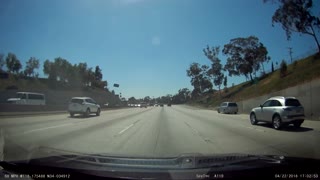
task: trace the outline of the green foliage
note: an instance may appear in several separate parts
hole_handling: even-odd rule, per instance
[[[296,69],[298,64],[297,60],[296,62],[295,60],[293,64],[293,69]]]
[[[54,59],[54,63],[49,60],[44,61],[44,73],[49,76],[49,79],[52,85],[56,85],[58,81],[72,87],[83,87],[87,86],[92,87],[96,87],[101,89],[105,89],[108,85],[107,81],[102,81],[102,70],[97,65],[94,72],[92,68],[88,68],[87,64],[85,63],[81,63],[72,65],[71,63],[70,63],[65,59],[59,57]]]
[[[190,94],[190,90],[186,88],[182,88],[184,89],[179,89],[178,93],[174,95],[173,95],[172,99],[172,103],[176,104],[180,104],[185,103],[189,100]]]
[[[210,77],[213,81],[216,87],[217,86],[218,88],[220,93],[221,84],[222,86],[224,76],[222,72],[222,68],[221,61],[218,56],[219,55],[220,47],[218,46],[210,48],[208,45],[205,50],[204,48],[203,51],[205,55],[211,62],[211,70],[210,68],[207,72],[209,78]]]
[[[99,66],[96,66],[95,71],[95,78],[97,81],[101,81],[103,77],[102,72],[102,71]]]
[[[4,70],[2,69],[3,67],[6,63],[4,59],[4,54],[0,54],[0,70]]]
[[[287,74],[287,64],[283,59],[280,65],[280,77],[285,77]]]
[[[187,75],[191,78],[191,85],[194,86],[194,90],[199,93],[202,93],[212,89],[212,83],[211,83],[207,74],[207,72],[209,68],[207,65],[202,65],[200,68],[200,64],[196,63],[192,63],[187,71]]]
[[[22,66],[20,62],[20,59],[19,61],[15,54],[11,53],[8,53],[7,57],[6,58],[6,63],[8,71],[12,73],[18,74],[19,70],[23,67]]]
[[[227,76],[225,76],[224,79],[223,83],[224,87],[227,87]]]
[[[35,77],[36,75],[34,71],[34,70],[39,68],[39,60],[34,57],[30,57],[30,58],[26,63],[26,67],[24,73],[27,76],[31,76]]]
[[[320,48],[318,40],[315,32],[315,28],[319,29],[320,25],[320,22],[319,17],[312,15],[313,0],[278,0],[279,4],[280,4],[278,9],[275,12],[272,18],[272,24],[277,23],[281,24],[283,29],[285,30],[288,41],[291,37],[292,32],[296,32],[304,34],[307,34],[315,38],[317,45],[320,53]]]
[[[229,76],[236,75],[236,76],[243,75],[247,77],[250,76],[251,81],[253,81],[252,74],[260,69],[261,64],[270,60],[271,59],[267,56],[268,52],[265,46],[261,43],[257,37],[253,36],[251,36],[244,38],[239,38],[231,39],[229,44],[224,45],[223,53],[228,56],[226,66],[223,68],[229,72]]]

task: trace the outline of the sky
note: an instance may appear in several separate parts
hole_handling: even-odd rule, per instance
[[[52,61],[57,57],[65,58],[72,64],[86,62],[91,67],[99,66],[102,70],[104,80],[108,81],[108,88],[127,98],[131,97],[142,98],[146,96],[155,97],[170,94],[174,95],[182,88],[193,89],[187,76],[186,71],[192,62],[209,65],[210,61],[204,56],[203,49],[208,45],[222,47],[234,38],[255,35],[267,48],[272,61],[265,65],[266,70],[271,70],[271,62],[279,62],[283,59],[289,61],[288,47],[292,47],[293,57],[302,56],[316,50],[316,44],[312,36],[293,34],[292,39],[288,41],[284,31],[278,23],[272,28],[272,16],[279,5],[268,3],[263,3],[263,0],[53,0],[0,0],[0,53],[6,54],[10,52],[15,53],[25,68],[25,62],[31,57],[35,57],[40,60],[39,74],[43,76],[43,62],[47,59]],[[246,81],[243,76],[228,77],[228,86]],[[221,64],[225,64],[227,57],[220,53]],[[320,9],[319,1],[315,1],[315,9]],[[112,87],[114,83],[120,84],[119,88]],[[318,11],[316,15],[320,15]]]

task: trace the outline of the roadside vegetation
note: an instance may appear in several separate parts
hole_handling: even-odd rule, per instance
[[[307,35],[313,37],[318,48],[318,52],[311,56],[294,62],[293,64],[288,65],[285,60],[281,60],[279,69],[275,70],[272,58],[268,54],[268,50],[257,36],[252,35],[248,37],[240,37],[229,40],[231,41],[224,45],[221,51],[219,45],[211,47],[208,45],[203,50],[205,56],[211,63],[211,67],[193,62],[187,70],[187,74],[190,78],[190,84],[194,87],[190,94],[191,98],[187,103],[207,107],[214,107],[225,101],[238,101],[259,96],[284,89],[290,87],[307,82],[320,77],[320,50],[319,41],[315,30],[320,30],[320,20],[318,16],[313,15],[313,0],[262,0],[266,3],[275,3],[279,5],[271,18],[273,26],[279,23],[285,32],[287,39],[290,40],[292,33],[298,33],[301,35]],[[227,87],[228,78],[232,78],[234,76],[245,76],[249,81],[231,87]],[[219,54],[220,52],[227,57],[226,64],[222,65]],[[271,72],[267,72],[264,66],[271,60]],[[220,87],[224,85],[223,89]]]
[[[320,78],[320,55],[316,54],[297,61],[287,66],[287,69],[284,71],[280,69],[274,71],[264,75],[258,78],[253,82],[249,81],[230,87],[221,90],[221,97],[217,90],[215,93],[205,93],[197,97],[191,99],[188,103],[192,105],[211,108],[218,106],[221,102],[228,101],[233,101],[237,102],[242,100],[252,98],[274,92],[308,82]]]

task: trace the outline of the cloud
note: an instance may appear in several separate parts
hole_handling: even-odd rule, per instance
[[[154,36],[152,39],[152,45],[160,45],[161,42],[159,37],[158,36]]]

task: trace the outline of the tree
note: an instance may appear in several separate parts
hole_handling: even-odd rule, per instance
[[[208,90],[212,89],[212,84],[209,80],[207,73],[207,72],[209,68],[207,65],[202,65],[200,68],[200,64],[196,63],[192,63],[187,71],[187,75],[191,78],[191,84],[197,92],[202,93]]]
[[[280,65],[280,76],[281,78],[286,76],[287,74],[287,62],[286,64],[285,60],[282,60],[281,64]]]
[[[86,82],[87,86],[91,86],[95,81],[95,75],[91,67],[87,69],[86,74]]]
[[[67,83],[72,79],[71,75],[70,70],[73,70],[73,67],[70,62],[67,61],[67,60],[60,57],[54,59],[54,62],[49,62],[51,61],[47,60],[44,62],[44,73],[47,75],[49,75],[49,79],[53,80],[51,81],[56,81],[58,80],[62,82]]]
[[[87,78],[88,80],[87,75],[87,64],[85,63],[79,63],[77,67],[80,78],[83,85],[85,85],[87,82]]]
[[[201,92],[200,81],[201,71],[200,64],[196,63],[192,63],[187,71],[187,75],[191,78],[191,84],[194,88],[195,89],[200,91],[198,92]]]
[[[272,72],[274,72],[274,65],[272,61],[271,68]]]
[[[46,60],[45,61],[43,65],[43,71],[45,75],[49,75],[48,76],[49,81],[51,81],[51,83],[56,81],[57,79],[57,72],[56,68],[52,62],[51,63],[48,59]]]
[[[186,103],[189,98],[190,94],[190,90],[186,88],[182,88],[184,89],[179,89],[178,93],[173,96],[172,97],[172,103],[179,104]]]
[[[221,96],[221,91],[220,93],[221,86],[223,82],[223,78],[224,76],[222,72],[222,68],[221,61],[218,57],[220,49],[220,47],[218,46],[210,48],[208,45],[203,51],[205,55],[211,62],[211,69],[210,69],[207,71],[208,75],[212,79],[214,84],[218,87],[220,96]]]
[[[226,66],[223,68],[229,72],[229,76],[236,75],[236,76],[243,75],[247,77],[250,76],[251,81],[253,82],[252,73],[259,70],[262,63],[267,62],[270,58],[267,56],[268,52],[265,46],[261,43],[257,37],[253,36],[251,36],[244,38],[239,38],[231,39],[229,44],[224,45],[223,53],[228,56]]]
[[[135,97],[131,97],[128,99],[128,103],[131,104],[136,104],[137,102],[136,98]]]
[[[223,83],[224,87],[227,87],[227,76],[225,76],[224,79]]]
[[[8,53],[7,57],[6,58],[6,62],[7,68],[10,73],[13,73],[18,74],[19,70],[23,67],[22,66],[20,62],[16,56],[16,55],[12,53]]]
[[[315,32],[315,28],[319,29],[320,25],[320,22],[319,17],[317,17],[313,15],[311,10],[313,6],[313,1],[311,0],[278,0],[279,4],[280,4],[278,9],[275,12],[272,18],[272,24],[274,27],[274,23],[279,23],[283,26],[282,27],[286,32],[287,39],[290,40],[292,32],[295,32],[305,34],[312,36],[315,40],[318,48],[319,54],[320,52],[320,46]],[[265,2],[271,0],[264,0]]]
[[[224,88],[225,92],[228,92],[227,81],[227,76],[224,76],[223,81]]]
[[[31,76],[31,74],[34,78],[35,77],[35,73],[34,70],[39,68],[39,60],[34,57],[30,57],[30,58],[26,63],[26,67],[24,72],[26,76]]]
[[[2,69],[5,64],[6,64],[4,58],[4,54],[0,54],[0,71],[4,70]]]
[[[101,81],[103,77],[102,72],[102,71],[99,66],[96,66],[95,71],[94,75],[95,73],[95,80],[100,81]]]
[[[143,100],[143,102],[149,103],[151,100],[150,96],[146,96]]]

